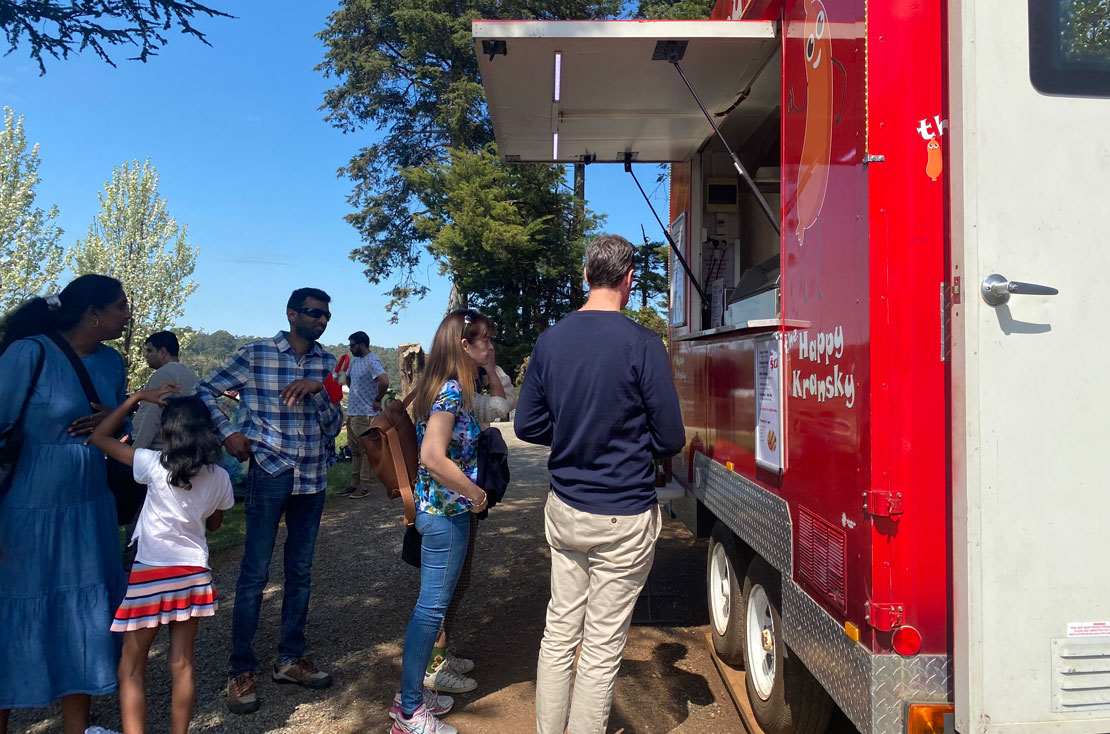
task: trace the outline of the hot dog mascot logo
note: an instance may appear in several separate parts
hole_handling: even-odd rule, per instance
[[[820,298],[820,234],[816,225],[826,197],[832,153],[832,142],[834,121],[834,65],[839,65],[833,57],[832,33],[827,12],[822,0],[803,0],[805,15],[803,34],[806,86],[803,104],[799,109],[794,102],[794,89],[790,90],[790,111],[804,114],[804,136],[797,169],[796,208],[798,219],[795,232],[800,246],[812,245],[811,249],[816,249],[818,258],[817,289]],[[802,252],[803,266],[808,271],[808,253]],[[803,278],[806,283],[805,291],[808,296],[808,275]]]
[[[930,177],[932,181],[937,181],[943,170],[943,162],[939,142],[936,138],[932,138],[927,143],[927,157],[926,174]]]
[[[798,223],[796,232],[800,245],[804,245],[805,230],[815,225],[826,195],[832,143],[833,101],[832,46],[825,8],[821,0],[804,0],[806,17],[804,31],[805,68],[807,85],[805,103],[805,128],[799,170],[797,197]]]

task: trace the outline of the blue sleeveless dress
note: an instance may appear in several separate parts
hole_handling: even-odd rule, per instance
[[[107,484],[104,457],[94,446],[83,446],[84,437],[71,438],[66,429],[76,419],[90,412],[80,381],[64,354],[47,337],[39,336],[14,342],[0,358],[0,433],[15,424],[40,354],[45,354],[43,368],[28,402],[23,425],[24,443],[9,486],[0,496],[0,708],[40,708],[68,694],[105,694],[116,690],[120,638],[109,631],[112,617],[125,591],[114,499]],[[118,352],[104,345],[82,360],[104,405],[111,410],[124,398],[125,379],[123,361]]]

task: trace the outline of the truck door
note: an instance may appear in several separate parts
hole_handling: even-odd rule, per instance
[[[1110,235],[1110,8],[1104,0],[950,0],[948,22],[950,91],[948,130],[937,120],[936,133],[950,146],[951,224],[951,370],[954,584],[953,604],[956,729],[962,734],[993,732],[1110,732],[1110,394],[1106,364],[1110,354]]]

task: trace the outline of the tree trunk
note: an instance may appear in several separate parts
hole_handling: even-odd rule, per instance
[[[421,344],[417,343],[403,343],[398,346],[399,358],[399,364],[401,375],[401,395],[402,399],[409,394],[418,380],[425,367],[425,354]]]
[[[571,235],[572,242],[584,239],[585,217],[585,164],[579,163],[574,165],[574,194],[575,198],[573,214],[574,220]],[[585,298],[581,278],[575,277],[571,283],[571,307],[576,308],[584,302]]]

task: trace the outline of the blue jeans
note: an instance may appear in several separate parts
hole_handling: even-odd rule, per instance
[[[232,623],[232,652],[229,663],[229,677],[256,670],[260,663],[252,645],[259,621],[264,590],[269,578],[269,569],[280,520],[284,514],[288,532],[284,548],[284,585],[282,607],[281,638],[278,649],[278,662],[285,663],[304,656],[307,648],[305,632],[311,585],[311,569],[325,496],[323,491],[312,494],[293,494],[293,470],[273,476],[252,463],[248,472],[245,506],[246,528],[244,555],[237,584]]]
[[[418,512],[415,521],[416,529],[421,533],[421,577],[419,595],[407,627],[403,652],[401,708],[405,716],[411,716],[423,702],[423,679],[439,629],[461,571],[467,550],[470,531],[470,513],[464,513],[447,517]]]

